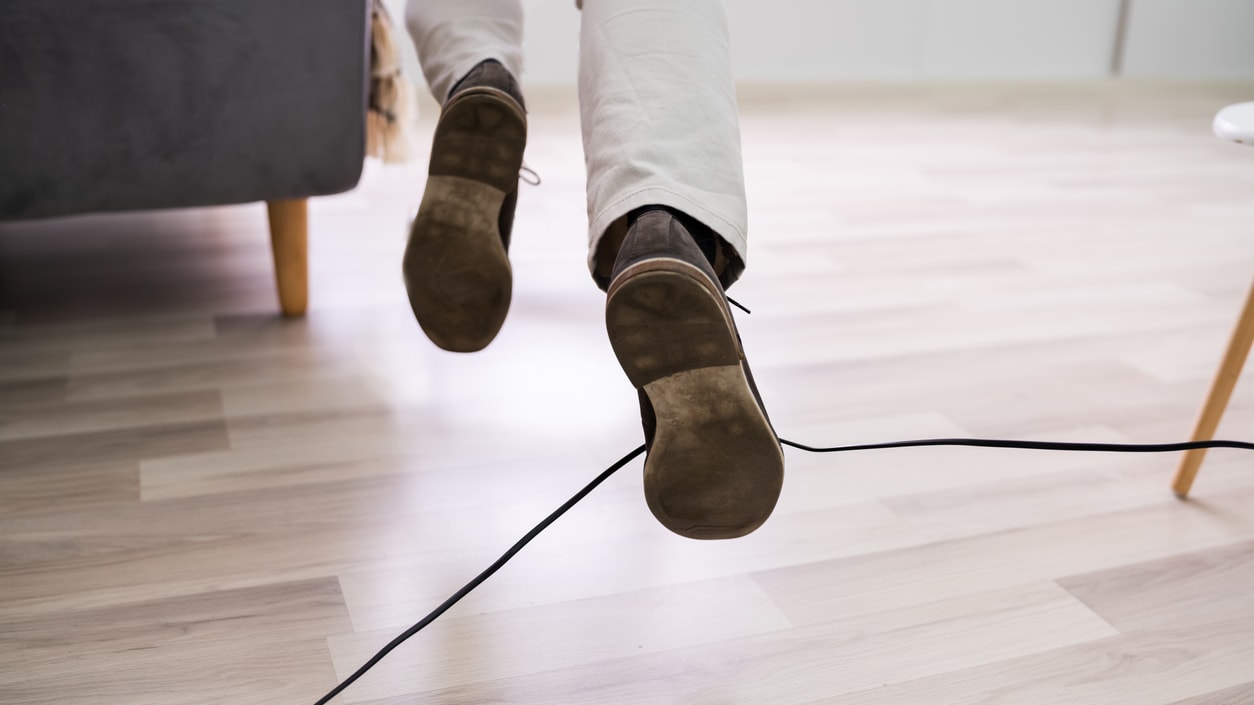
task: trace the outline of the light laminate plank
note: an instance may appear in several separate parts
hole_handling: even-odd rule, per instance
[[[823,694],[856,692],[1007,659],[1111,636],[1111,628],[1056,587],[1048,584],[1029,584],[1005,590],[965,597],[718,643],[540,672],[526,676],[496,679],[458,688],[430,691],[420,682],[408,696],[398,692],[364,700],[349,694],[349,702],[392,705],[419,694],[426,703],[456,703],[472,698],[501,703],[694,702],[804,702]],[[539,647],[536,634],[529,641]]]
[[[294,381],[312,381],[342,373],[347,361],[320,360],[296,351],[277,351],[272,354],[237,355],[238,350],[226,345],[217,345],[207,352],[204,346],[194,346],[207,360],[176,363],[177,351],[168,346],[153,349],[133,351],[135,355],[125,357],[127,365],[137,365],[137,358],[148,356],[153,366],[90,372],[76,371],[67,381],[66,398],[71,401],[119,398]],[[75,358],[75,368],[86,367],[81,355]]]
[[[226,424],[221,420],[166,424],[73,434],[63,434],[0,442],[0,472],[9,477],[73,470],[88,470],[98,466],[118,463],[133,464],[145,459],[199,453],[226,448],[228,444]],[[47,497],[51,503],[56,500],[56,495]]]
[[[1254,660],[1254,618],[1246,617],[1202,623],[1186,628],[1139,631],[969,669],[842,696],[812,699],[806,705],[901,705],[926,701],[938,705],[988,705],[1010,701],[1027,705],[1077,705],[1096,702],[1134,702],[1149,705],[1164,705],[1248,682],[1248,664]]]
[[[215,421],[223,417],[221,394],[214,389],[187,392],[95,401],[54,403],[9,410],[0,409],[0,442],[92,433],[166,424],[180,424]]]
[[[117,705],[184,705],[219,703],[309,702],[333,685],[333,674],[325,664],[326,650],[320,635],[348,626],[334,578],[299,582],[282,582],[246,589],[210,592],[162,600],[148,600],[110,607],[31,616],[0,617],[0,661],[11,666],[0,670],[0,697],[11,703],[87,703]]]
[[[140,496],[140,471],[138,461],[108,461],[41,469],[27,466],[6,470],[0,462],[0,516],[6,517],[60,511],[87,506],[103,505],[138,500]],[[0,444],[0,453],[5,452],[13,444]]]
[[[1158,505],[1078,519],[990,533],[858,557],[831,560],[756,574],[756,578],[796,623],[809,623],[844,615],[903,606],[983,590],[992,590],[1032,580],[1051,580],[1113,565],[1123,565],[1185,552],[1241,542],[1254,535],[1254,520],[1241,510],[1254,500],[1254,491],[1244,490],[1215,498],[1208,508],[1183,504],[1168,495]]]
[[[1090,462],[1077,470],[1021,477],[1008,472],[1005,480],[947,490],[883,499],[886,506],[907,521],[936,527],[938,531],[984,534],[1027,526],[1040,525],[1151,506],[1161,506],[1167,499],[1160,480],[1171,464],[1171,458],[1149,460],[1144,456],[1125,456],[1115,459],[1090,456]],[[1230,492],[1254,488],[1254,472],[1231,464],[1216,463],[1207,473],[1211,492]]]
[[[205,342],[215,336],[213,322],[205,317],[180,315],[158,316],[136,316],[123,313],[114,317],[106,316],[89,317],[45,323],[24,323],[0,337],[0,342],[6,355],[14,354],[51,356],[55,357],[81,350],[101,351],[150,345]]]
[[[802,564],[836,555],[865,552],[918,541],[917,535],[896,530],[896,519],[879,504],[863,503],[772,518],[773,531],[760,531],[742,541],[713,544],[681,540],[660,528],[642,505],[636,478],[622,501],[611,503],[591,500],[558,523],[487,586],[467,598],[460,610],[478,613],[495,612],[638,590],[647,590],[746,574],[750,570]],[[511,536],[471,560],[464,558],[465,535],[450,531],[442,536],[447,550],[463,558],[433,564],[431,555],[405,551],[363,570],[347,571],[340,576],[346,602],[358,629],[394,628],[414,621],[445,599],[504,550]]]
[[[480,615],[456,617],[434,625],[398,652],[396,658],[376,669],[347,699],[352,702],[399,693],[441,689],[647,654],[657,654],[704,644],[714,644],[779,631],[788,627],[788,622],[753,581],[742,576],[622,593]],[[332,636],[328,641],[338,675],[345,678],[395,634],[388,630],[360,630],[354,635]]]
[[[33,350],[20,350],[5,344],[0,344],[0,381],[19,384],[33,380],[46,380],[52,378],[62,378],[67,374],[70,355],[66,353],[55,353]]]
[[[1249,587],[1254,579],[1254,543],[1246,542],[1213,549],[1184,553],[1157,560],[1093,572],[1060,579],[1058,583],[1117,628],[1124,632],[1185,627],[1222,616],[1235,619],[1254,614],[1254,597]]]
[[[1172,703],[1172,705],[1235,705],[1247,702],[1254,702],[1254,682],[1246,683],[1188,698]]]
[[[58,376],[0,381],[0,408],[9,411],[20,411],[28,407],[37,408],[65,401],[67,392],[67,378]]]

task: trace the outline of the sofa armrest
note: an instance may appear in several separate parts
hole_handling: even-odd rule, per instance
[[[193,206],[307,197],[348,190],[358,182],[365,153],[365,110],[369,78],[369,0],[7,0],[0,28],[0,218],[31,218],[84,212]]]

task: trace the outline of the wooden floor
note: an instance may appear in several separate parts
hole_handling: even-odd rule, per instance
[[[515,302],[500,338],[485,352],[461,357],[435,349],[410,318],[398,270],[408,216],[420,198],[425,164],[369,168],[356,191],[311,202],[311,311],[304,322],[277,318],[263,205],[99,216],[0,226],[0,702],[10,705],[308,704],[496,558],[517,537],[641,439],[634,399],[601,331],[603,299],[584,271],[583,165],[574,102],[559,93],[534,97],[528,161],[545,183],[523,189],[514,244]],[[340,703],[632,703],[840,705],[1054,704],[1225,705],[1254,701],[1254,454],[1213,450],[1187,503],[1167,489],[1177,458],[938,448],[814,457],[790,451],[783,499],[768,525],[744,540],[697,543],[668,534],[645,509],[637,461],[610,480],[486,585],[341,696]],[[1208,123],[1219,106],[1254,96],[1254,86],[1081,85],[744,90],[742,122],[751,216],[751,269],[731,294],[754,311],[739,324],[768,407],[782,436],[814,445],[953,435],[1142,442],[1185,439],[1254,271],[1254,150],[1212,138]],[[1254,384],[1239,385],[1220,436],[1254,440]]]

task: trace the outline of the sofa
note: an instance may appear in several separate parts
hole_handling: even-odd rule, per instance
[[[367,94],[370,83],[370,0],[6,0],[0,18],[0,220],[22,220],[111,211],[192,207],[266,201],[281,311],[288,316],[303,316],[307,302],[307,198],[351,190],[359,180],[365,155]]]

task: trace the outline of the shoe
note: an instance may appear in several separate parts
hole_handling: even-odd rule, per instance
[[[644,470],[645,501],[657,519],[672,532],[695,539],[722,539],[743,536],[758,528],[773,511],[783,483],[783,453],[752,378],[723,289],[711,265],[681,220],[665,210],[648,210],[631,223],[616,260],[607,293],[606,322],[611,345],[623,369],[639,393],[647,451]]]
[[[472,352],[485,348],[499,332],[508,311],[512,288],[512,273],[507,254],[517,196],[518,179],[526,140],[526,119],[522,96],[514,77],[495,60],[483,61],[454,87],[443,107],[435,131],[424,195],[411,229],[403,261],[403,273],[410,304],[423,331],[439,347],[454,352]]]

